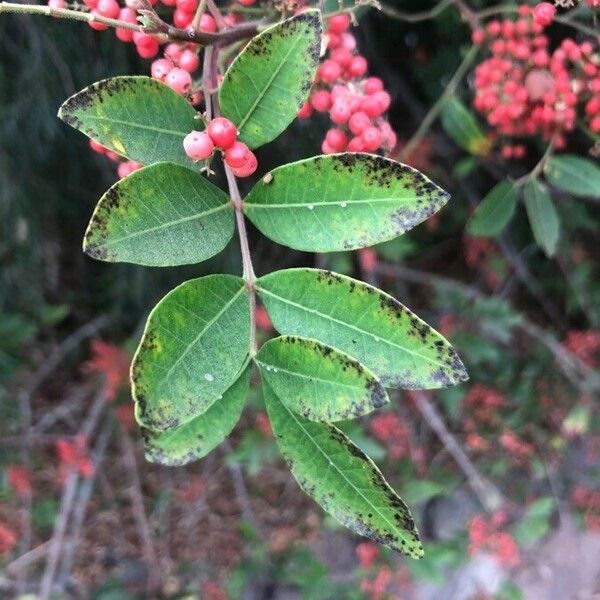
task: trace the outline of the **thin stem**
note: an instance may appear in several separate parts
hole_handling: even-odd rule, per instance
[[[192,21],[191,26],[194,30],[197,30],[199,26],[201,18],[206,8],[206,0],[201,0],[197,8]]]
[[[179,29],[163,21],[153,9],[140,9],[140,14],[147,18],[148,24],[144,25],[139,25],[86,12],[68,9],[54,8],[42,5],[20,4],[1,1],[0,6],[0,13],[38,14],[49,17],[62,18],[86,22],[98,22],[114,28],[120,28],[164,36],[165,40],[197,43],[205,46],[218,44],[227,45],[236,41],[253,37],[266,22],[262,21],[249,21],[216,33],[196,31],[192,28],[186,29]]]
[[[473,44],[467,53],[440,97],[430,109],[421,122],[417,130],[401,151],[399,157],[401,161],[407,158],[419,143],[440,113],[445,103],[453,94],[456,88],[468,71],[478,52],[479,48]]]
[[[386,15],[398,20],[413,23],[424,21],[436,18],[440,14],[448,7],[454,4],[454,0],[442,0],[432,8],[426,11],[412,13],[400,11],[385,4],[381,4],[380,9]]]

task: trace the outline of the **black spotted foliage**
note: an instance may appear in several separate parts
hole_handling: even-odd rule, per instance
[[[136,418],[142,430],[148,460],[167,465],[181,465],[205,456],[230,433],[242,412],[254,363],[260,372],[267,409],[279,447],[296,480],[322,507],[350,529],[417,559],[424,553],[410,512],[373,463],[333,422],[365,415],[390,403],[385,387],[428,389],[454,385],[468,378],[464,367],[453,348],[442,336],[395,299],[365,283],[327,271],[303,268],[277,271],[250,282],[233,275],[211,275],[185,282],[166,295],[151,312],[131,369]],[[165,85],[145,77],[121,77],[96,83],[67,100],[58,113],[64,121],[123,156],[148,165],[113,185],[99,201],[85,236],[84,250],[95,259],[153,266],[170,266],[196,263],[221,252],[234,233],[234,209],[227,194],[208,180],[186,156],[181,141],[190,130],[200,126],[192,106]],[[402,234],[438,211],[449,200],[448,194],[415,169],[378,156],[359,153],[315,157],[279,167],[260,180],[242,202],[242,212],[270,239],[292,248],[314,252],[349,250],[372,245]],[[236,124],[242,140],[253,148],[272,140],[290,124],[308,93],[318,65],[321,31],[321,13],[311,10],[273,26],[253,39],[231,65],[218,92],[222,114]],[[280,335],[255,352],[251,294],[259,296]]]

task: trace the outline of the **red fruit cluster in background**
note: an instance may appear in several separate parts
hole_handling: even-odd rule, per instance
[[[500,444],[503,449],[507,451],[511,458],[518,463],[528,463],[534,452],[533,446],[519,437],[513,430],[505,430],[500,437]]]
[[[375,438],[386,445],[389,455],[392,460],[396,460],[401,457],[409,455],[410,449],[410,433],[407,426],[393,413],[382,413],[371,418],[370,425],[370,429]]]
[[[26,467],[19,465],[9,465],[6,470],[7,481],[9,486],[18,496],[22,498],[30,496],[32,487],[31,484],[31,475],[29,471]]]
[[[506,516],[503,511],[499,511],[488,519],[482,515],[475,516],[470,522],[468,527],[469,545],[468,551],[471,557],[481,552],[489,554],[495,557],[500,564],[509,567],[513,567],[519,564],[520,560],[519,548],[511,535],[501,529],[504,525],[506,521]]]
[[[470,388],[462,402],[462,410],[465,415],[465,429],[470,430],[475,429],[476,425],[484,425],[492,427],[498,423],[499,417],[498,412],[505,404],[506,400],[503,394],[491,387],[483,384],[475,384]]]
[[[57,441],[55,447],[60,463],[60,480],[64,483],[69,473],[75,471],[84,478],[89,479],[94,473],[95,469],[93,463],[88,454],[87,439],[84,435],[78,435],[71,439],[63,438]]]
[[[322,145],[322,151],[326,154],[346,151],[355,152],[374,152],[380,149],[390,151],[396,146],[397,136],[384,116],[391,103],[391,96],[384,88],[383,82],[379,78],[366,76],[368,67],[366,59],[356,52],[356,40],[348,30],[351,18],[345,13],[329,18],[326,37],[327,43],[327,54],[319,69],[308,102],[303,105],[297,115],[301,118],[308,118],[314,111],[327,113],[335,126],[328,130]]]
[[[579,485],[572,490],[571,495],[571,500],[574,505],[584,513],[584,521],[588,530],[600,532],[600,490],[590,488],[583,485]]]
[[[593,369],[597,367],[600,363],[600,331],[596,330],[573,330],[568,332],[567,336],[563,343],[565,348],[580,359],[584,364]]]
[[[543,29],[553,20],[555,9],[548,3],[541,3],[532,10],[528,5],[520,5],[518,20],[491,21],[485,28],[473,31],[473,41],[478,44],[485,44],[492,56],[478,65],[475,71],[475,109],[485,116],[496,137],[500,138],[503,155],[507,158],[521,158],[526,150],[522,144],[510,144],[511,140],[538,135],[560,148],[565,146],[565,134],[574,129],[579,116],[593,133],[600,133],[600,57],[597,46],[587,40],[579,44],[570,38],[565,38],[557,49],[550,50],[550,41]]]
[[[17,542],[17,536],[15,532],[7,525],[1,522],[0,523],[0,555],[10,552]]]
[[[123,349],[113,344],[99,340],[93,340],[90,345],[92,356],[84,365],[89,370],[101,374],[105,377],[105,391],[107,400],[112,401],[116,399],[119,389],[128,385],[129,377],[130,357]]]

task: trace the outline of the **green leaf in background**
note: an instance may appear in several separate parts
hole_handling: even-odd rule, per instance
[[[574,155],[560,155],[556,156],[550,156],[544,165],[543,171],[547,181],[557,188],[565,192],[578,196],[600,198],[600,168],[589,159]]]
[[[515,528],[515,538],[520,546],[531,545],[547,534],[550,529],[550,518],[555,509],[555,500],[551,497],[545,497],[537,500],[528,506],[525,513]]]
[[[531,227],[537,244],[541,247],[547,256],[552,257],[556,250],[560,233],[560,226],[559,217],[547,188],[542,182],[536,179],[531,179],[526,185],[524,189],[524,197],[526,209]]]
[[[253,149],[274,139],[294,120],[300,107],[306,99],[314,79],[319,60],[322,27],[320,12],[316,10],[309,10],[271,27],[252,39],[231,65],[225,74],[219,93],[219,101],[222,114],[233,122],[239,130],[239,139]]]
[[[100,200],[95,210],[84,238],[84,251],[93,258],[111,262],[128,262],[149,266],[172,266],[201,262],[220,252],[232,237],[234,229],[233,211],[228,195],[198,173],[171,163],[158,163],[134,172],[112,186]]]
[[[266,342],[254,358],[259,367],[262,377],[289,408],[311,420],[329,422],[346,420],[365,415],[381,407],[389,402],[386,391],[374,375],[353,358],[330,347],[309,339],[297,337],[279,337]]]
[[[201,122],[194,119],[196,111],[187,100],[163,83],[145,76],[123,76],[99,81],[85,88],[65,101],[59,111],[58,116],[68,124],[121,155],[146,165],[164,161],[173,162],[191,167],[194,163],[186,155],[183,146],[183,139],[191,130],[200,128]]]
[[[131,371],[133,396],[136,403],[136,417],[141,426],[156,431],[170,430],[182,425],[206,411],[230,386],[240,371],[249,351],[250,327],[250,303],[244,282],[241,278],[229,275],[211,275],[185,282],[167,294],[150,313],[143,336],[134,358]]]
[[[257,281],[257,291],[276,329],[283,334],[312,338],[338,349],[355,358],[374,372],[385,386],[409,389],[430,389],[450,386],[469,379],[464,366],[452,347],[443,337],[392,297],[369,285],[346,276],[318,269],[299,268],[278,271],[262,277]]]
[[[488,153],[490,148],[490,142],[484,132],[480,127],[473,113],[456,97],[452,97],[445,104],[441,113],[441,119],[442,125],[447,134],[455,141],[458,146],[472,154],[477,155],[484,155]]]
[[[333,425],[310,421],[289,408],[276,395],[267,383],[263,383],[263,394],[277,444],[300,487],[341,523],[353,531],[386,546],[415,558],[422,558],[423,551],[415,525],[407,506],[388,484],[375,464],[345,435]]]
[[[314,252],[326,252],[362,248],[394,238],[425,220],[445,205],[449,198],[448,194],[415,169],[376,155],[360,153],[344,153],[310,158],[276,168],[255,185],[244,201],[244,212],[262,233],[277,242],[295,249]]]
[[[240,376],[224,394],[210,405],[204,413],[185,424],[173,430],[164,432],[156,432],[148,430],[142,430],[144,441],[146,459],[151,462],[171,466],[183,465],[201,458],[206,455],[225,439],[233,429],[240,417],[246,398],[250,381],[251,367],[247,366]]]
[[[470,234],[476,236],[497,236],[502,232],[514,214],[518,199],[518,189],[512,182],[504,181],[496,185],[485,197],[479,205],[469,220],[467,225],[467,229]]]

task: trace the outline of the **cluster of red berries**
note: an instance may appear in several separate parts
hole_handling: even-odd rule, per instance
[[[509,143],[510,138],[520,138],[537,135],[552,141],[557,148],[565,146],[565,134],[575,127],[580,106],[590,131],[600,133],[600,57],[593,43],[587,41],[579,44],[567,37],[553,52],[549,47],[549,39],[543,29],[553,21],[556,8],[546,1],[533,8],[527,5],[520,5],[518,20],[491,21],[486,28],[473,31],[473,42],[487,45],[492,56],[476,66],[474,83],[476,91],[474,108],[484,115],[494,131],[493,138],[503,138],[503,155],[507,158],[521,158],[526,151],[523,145]]]
[[[119,178],[123,178],[144,166],[142,164],[135,161],[127,160],[122,160],[122,157],[115,152],[105,147],[101,144],[91,138],[89,141],[89,145],[92,150],[100,154],[105,156],[110,160],[118,163],[117,171]]]
[[[93,463],[88,453],[87,438],[82,435],[77,435],[73,439],[63,438],[59,439],[55,445],[56,450],[60,463],[60,479],[64,483],[68,475],[72,472],[76,472],[85,479],[89,479],[94,474],[95,468]]]
[[[585,364],[592,369],[597,367],[600,363],[600,331],[596,330],[573,330],[568,333],[563,345],[566,349],[576,356]]]
[[[390,94],[384,90],[383,82],[378,77],[365,77],[368,67],[366,59],[356,52],[356,39],[348,30],[351,18],[346,14],[330,17],[326,36],[328,52],[327,56],[319,68],[309,100],[301,108],[298,114],[299,118],[308,118],[314,111],[327,113],[335,126],[328,130],[322,145],[322,151],[326,154],[345,151],[356,152],[374,152],[381,148],[388,151],[395,147],[397,140],[396,135],[383,115],[389,107],[391,102]]]
[[[463,239],[464,247],[464,256],[467,266],[471,268],[480,270],[488,286],[493,289],[497,288],[501,281],[500,272],[503,266],[499,253],[499,249],[495,241],[489,238],[465,235]]]
[[[510,456],[518,463],[528,463],[534,452],[534,447],[529,443],[523,440],[512,430],[505,430],[500,437],[500,444],[503,449],[507,451]]]
[[[410,449],[410,433],[407,427],[394,413],[389,412],[376,415],[370,420],[370,429],[374,437],[386,445],[389,456],[392,460],[396,460],[401,457],[409,455]]]
[[[90,371],[103,375],[105,379],[105,393],[108,401],[114,401],[117,397],[120,388],[128,386],[129,378],[130,358],[128,353],[117,345],[99,340],[92,340],[90,345],[92,356],[85,364],[85,368]]]
[[[2,522],[0,522],[0,555],[6,554],[12,550],[16,544],[18,540],[16,533],[12,530],[9,526]]]
[[[217,148],[223,152],[224,161],[231,169],[236,177],[248,177],[256,171],[258,165],[256,156],[244,143],[237,140],[238,133],[234,124],[229,120],[223,117],[217,117],[209,122],[205,131],[191,131],[184,139],[183,144],[186,154],[193,160],[197,161],[210,159]]]
[[[31,476],[30,471],[24,466],[12,464],[8,466],[6,470],[6,476],[9,487],[21,498],[30,496],[32,491]]]
[[[600,531],[600,491],[583,485],[579,485],[572,490],[571,495],[571,500],[575,507],[584,512],[584,519],[587,529],[591,531]]]
[[[468,553],[473,556],[481,552],[488,553],[495,557],[500,564],[509,567],[513,567],[519,564],[520,560],[520,554],[518,546],[512,536],[507,532],[501,529],[506,523],[506,515],[503,511],[499,511],[492,515],[489,519],[482,515],[477,515],[470,521],[468,526],[469,544]]]
[[[463,400],[462,405],[462,410],[467,416],[465,423],[465,429],[469,431],[474,431],[478,425],[483,425],[492,427],[498,424],[498,412],[505,404],[506,400],[503,394],[491,387],[483,384],[475,384],[469,390]]]

